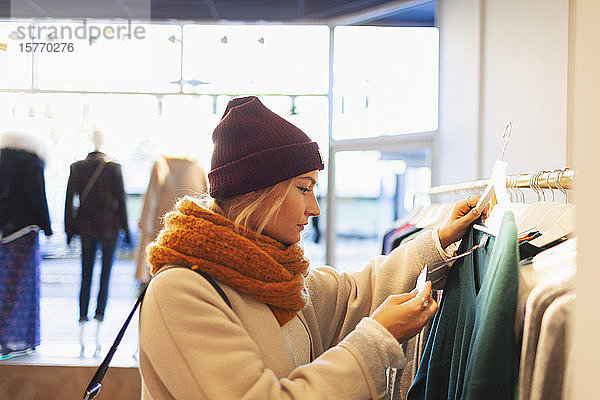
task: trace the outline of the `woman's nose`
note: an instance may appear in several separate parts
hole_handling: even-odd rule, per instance
[[[320,215],[320,208],[317,200],[315,195],[313,194],[309,205],[307,208],[307,214],[311,216],[316,216]]]

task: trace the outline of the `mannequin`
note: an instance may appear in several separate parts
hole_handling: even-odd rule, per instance
[[[136,278],[143,288],[150,280],[150,271],[146,259],[145,247],[155,238],[162,226],[162,216],[173,208],[176,200],[186,195],[195,195],[207,193],[208,182],[204,169],[196,159],[179,156],[172,156],[162,155],[154,162],[147,190],[144,199],[143,207],[139,222],[141,237],[138,252]]]
[[[38,240],[38,231],[43,230],[46,236],[52,235],[49,213],[45,191],[44,171],[44,163],[46,147],[42,140],[31,133],[20,131],[11,131],[0,134],[0,359],[26,354],[34,350],[40,340],[39,311],[40,283],[39,268],[41,257]]]
[[[109,160],[103,152],[104,136],[102,132],[97,130],[92,133],[91,140],[94,150],[84,159],[71,164],[65,204],[65,231],[67,235],[67,245],[71,242],[73,236],[78,235],[81,241],[82,276],[79,303],[80,314],[79,321],[80,357],[84,355],[85,348],[84,339],[84,329],[88,320],[88,309],[90,297],[90,290],[97,250],[100,248],[102,253],[102,269],[94,319],[96,323],[96,344],[94,356],[98,356],[101,350],[100,335],[105,310],[108,298],[109,280],[120,230],[125,231],[125,242],[130,243],[123,179],[120,164]],[[73,206],[76,195],[79,200],[79,207]]]
[[[103,132],[99,130],[95,130],[92,134],[92,142],[94,146],[94,150],[97,152],[103,152],[104,150],[104,136]]]

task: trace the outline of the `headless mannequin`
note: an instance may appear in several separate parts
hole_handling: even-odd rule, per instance
[[[94,151],[103,152],[104,144],[104,136],[102,131],[97,130],[93,132],[91,139],[94,147]],[[102,321],[96,319],[95,342],[95,349],[93,357],[98,357],[101,351],[100,334],[101,329],[102,325]],[[80,321],[79,323],[80,327],[79,331],[80,353],[80,358],[84,358],[85,349],[84,332],[85,325],[87,321]]]
[[[102,132],[102,131],[97,130],[93,132],[92,137],[92,141],[94,146],[94,150],[97,151],[103,152],[104,142],[104,136]]]

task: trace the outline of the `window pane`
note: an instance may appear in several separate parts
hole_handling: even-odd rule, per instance
[[[438,28],[354,27],[336,27],[334,43],[334,138],[341,139],[372,137],[376,136],[431,131],[437,129],[438,79]]]
[[[11,89],[28,89],[31,87],[32,77],[31,73],[32,63],[32,53],[25,51],[24,45],[25,41],[18,39],[18,29],[22,24],[14,22],[0,22],[0,65],[2,65],[2,72],[0,75],[0,88]]]
[[[196,93],[285,93],[294,94],[315,93],[328,93],[328,55],[329,29],[325,26],[282,26],[214,25],[207,26],[193,25],[185,25],[184,30],[184,56],[183,79],[192,85]]]
[[[163,97],[162,122],[166,129],[157,135],[157,140],[164,154],[177,155],[183,155],[197,158],[207,173],[210,169],[210,161],[213,149],[212,132],[220,120],[223,110],[216,110],[213,114],[215,97],[211,96],[170,95]]]
[[[412,200],[412,194],[423,190],[430,185],[429,170],[430,161],[428,151],[422,150],[409,153],[395,154],[382,153],[378,151],[346,151],[336,153],[336,223],[335,267],[340,270],[356,270],[362,268],[369,259],[382,253],[383,235],[387,229],[391,227],[394,221],[407,213],[407,201]]]
[[[73,51],[49,52],[39,52],[39,64],[38,68],[40,89],[105,91],[174,92],[179,91],[180,56],[181,48],[180,41],[181,27],[177,25],[159,25],[116,23],[107,24],[90,22],[85,25],[81,23],[42,23],[33,31],[42,38],[36,40],[48,43],[65,43],[73,45]]]

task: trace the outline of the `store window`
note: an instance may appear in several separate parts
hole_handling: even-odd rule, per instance
[[[132,202],[129,215],[131,227],[135,235],[137,225],[139,194],[145,191],[152,161],[159,151],[156,141],[156,97],[148,95],[88,94],[53,93],[8,93],[0,96],[0,105],[11,110],[14,115],[4,121],[4,129],[13,129],[29,131],[45,140],[47,148],[47,155],[45,169],[46,192],[54,236],[47,237],[40,235],[40,245],[43,258],[71,258],[78,247],[69,248],[66,244],[63,225],[63,219],[65,196],[70,164],[85,157],[93,148],[90,136],[95,129],[103,131],[105,139],[104,150],[109,157],[125,166],[123,170],[126,191]]]
[[[17,42],[18,36],[18,30],[21,24],[14,22],[0,22],[0,65],[2,65],[2,72],[0,75],[0,88],[7,89],[25,89],[31,87],[32,76],[31,72],[32,66],[32,53],[24,51],[19,45],[23,43]]]
[[[430,185],[429,151],[422,150],[400,153],[392,153],[372,151],[349,151],[337,152],[335,160],[336,166],[335,186],[336,204],[336,231],[335,266],[341,270],[354,270],[362,268],[369,259],[378,254],[382,254],[383,235],[392,225],[394,221],[407,214],[412,206],[413,194],[422,191]]]
[[[171,95],[162,97],[162,112],[160,118],[164,129],[156,134],[157,138],[161,143],[160,147],[165,155],[181,155],[196,158],[208,173],[210,169],[210,162],[213,148],[212,133],[222,114],[221,105],[225,101],[219,101],[219,96],[200,96]]]
[[[427,28],[342,26],[334,29],[334,130],[333,135],[335,139],[348,139],[433,131],[437,129],[438,99],[438,28]]]
[[[180,87],[181,27],[177,25],[139,24],[121,22],[109,23],[84,22],[44,23],[33,25],[33,33],[41,37],[36,40],[49,44],[58,44],[67,43],[71,46],[56,52],[41,51],[35,54],[38,58],[37,71],[39,89],[114,92],[178,92]]]
[[[327,26],[239,25],[185,25],[183,32],[183,81],[187,85],[184,91],[188,93],[234,93],[257,94],[265,93],[278,94],[326,94],[328,90],[329,30]]]
[[[432,133],[438,129],[438,28],[342,26],[334,29],[334,70],[332,132],[332,147],[335,153],[335,188],[329,188],[329,195],[335,195],[333,249],[328,249],[327,260],[340,270],[360,269],[373,255],[382,254],[382,238],[386,230],[411,208],[412,194],[430,185]],[[411,140],[403,140],[411,135]]]
[[[64,274],[59,258],[78,258],[77,244],[70,248],[66,246],[62,225],[65,193],[70,163],[84,157],[91,149],[89,135],[96,128],[106,132],[106,153],[122,164],[128,198],[129,224],[135,244],[137,225],[152,163],[162,153],[193,155],[209,170],[212,151],[212,133],[231,97],[254,94],[280,115],[298,126],[319,143],[325,162],[329,164],[329,28],[325,26],[185,25],[145,25],[146,40],[72,40],[80,52],[54,58],[52,54],[40,54],[34,68],[30,58],[24,57],[17,78],[0,77],[1,87],[26,89],[27,93],[0,93],[0,113],[9,121],[35,120],[51,138],[52,156],[45,171],[54,236],[40,239],[46,263],[42,271],[45,309],[63,310],[67,303],[73,316],[79,276],[77,265]],[[387,28],[341,27],[335,30],[335,83],[333,95],[333,142],[346,139],[377,137],[435,130],[437,126],[437,30],[421,28]],[[423,182],[429,184],[430,158],[427,147],[391,153],[388,148],[366,143],[335,153],[335,184],[330,189],[326,170],[320,172],[316,190],[323,214],[306,228],[304,240],[307,253],[315,265],[324,264],[328,189],[337,196],[334,229],[337,235],[335,268],[348,270],[360,268],[368,258],[380,252],[382,232],[409,207],[410,193]],[[119,312],[126,312],[134,285],[132,251],[117,254],[129,263],[116,280],[112,307]],[[54,339],[76,341],[75,331],[50,332]],[[43,22],[39,25],[48,28],[59,25]],[[50,301],[66,294],[70,296],[60,301]],[[1,25],[9,34],[14,27]]]

